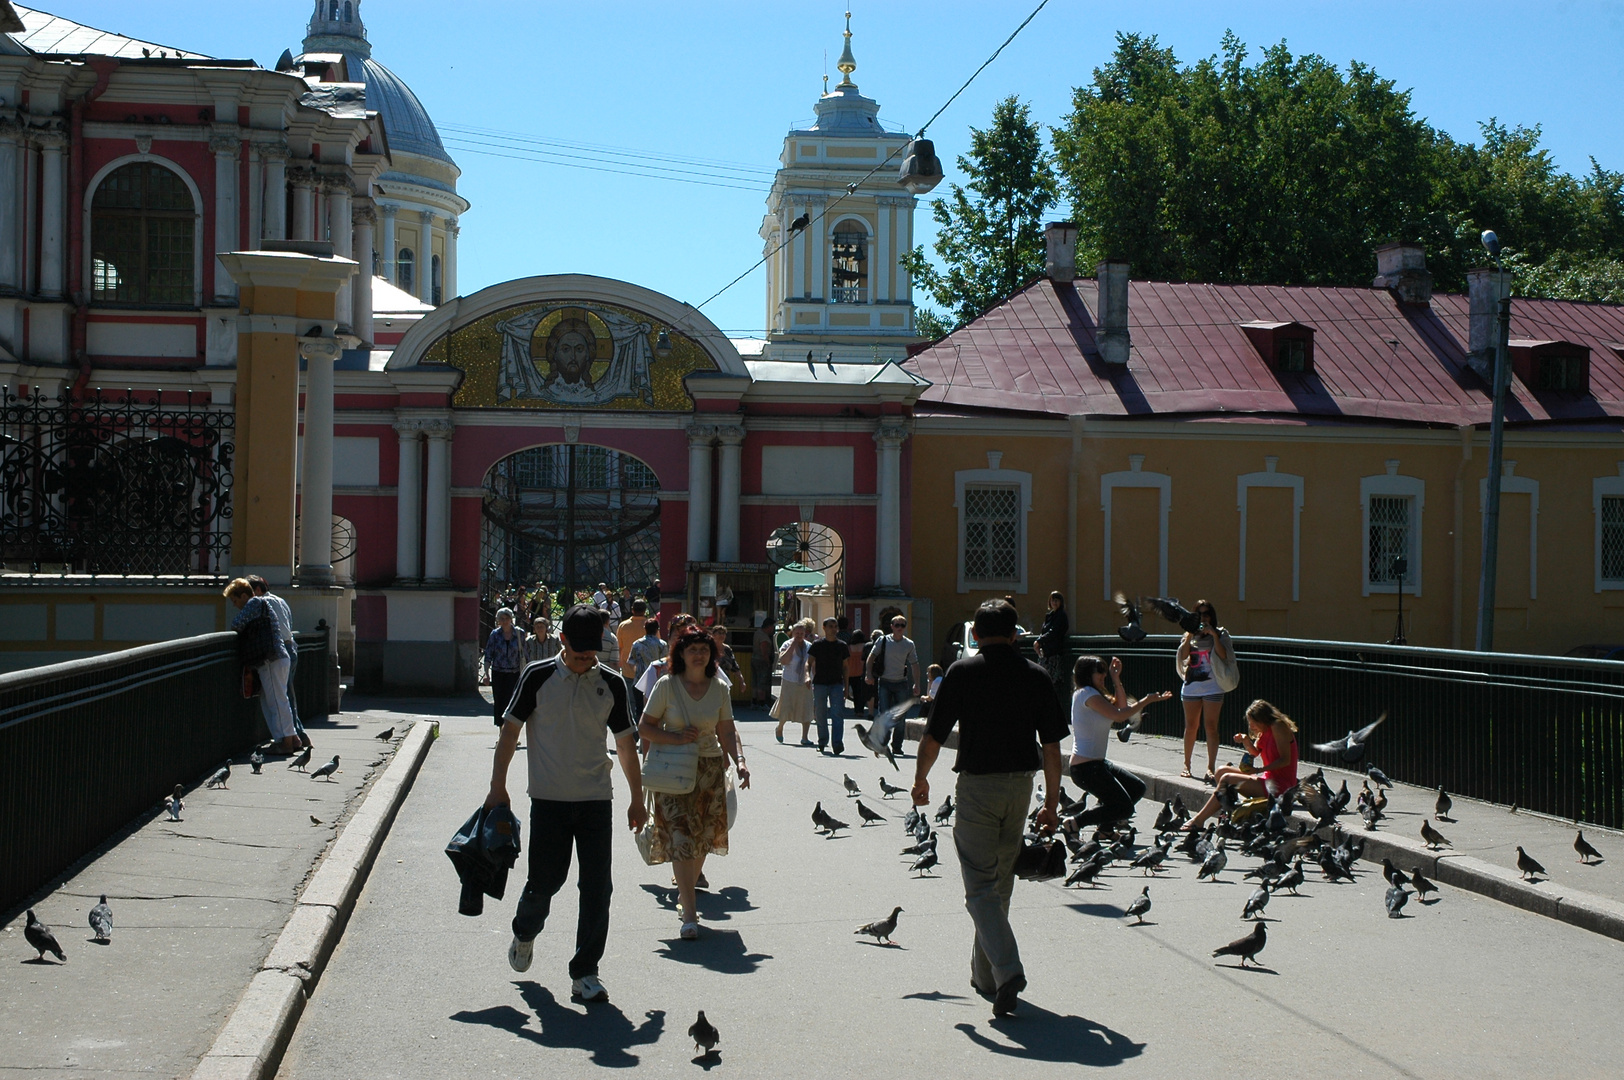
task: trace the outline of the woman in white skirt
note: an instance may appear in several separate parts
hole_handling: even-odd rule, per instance
[[[781,684],[779,696],[770,713],[778,721],[775,734],[778,742],[784,742],[784,728],[786,723],[799,723],[802,729],[801,746],[814,746],[809,737],[809,729],[813,718],[812,695],[809,679],[808,646],[807,639],[814,627],[813,619],[806,618],[791,626],[791,636],[780,649],[777,660],[781,671]]]

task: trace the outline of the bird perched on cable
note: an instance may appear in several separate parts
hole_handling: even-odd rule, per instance
[[[1366,769],[1366,776],[1380,788],[1391,787],[1393,782],[1388,778],[1384,772],[1373,764],[1369,764]]]
[[[1202,622],[1199,615],[1182,607],[1175,598],[1150,597],[1142,599],[1144,604],[1154,610],[1165,619],[1176,624],[1185,632],[1193,634],[1200,632]]]
[[[113,927],[113,918],[111,909],[107,902],[107,896],[102,894],[98,903],[89,911],[88,922],[95,936],[96,942],[109,943]]]
[[[1298,887],[1304,883],[1303,860],[1299,857],[1294,862],[1293,866],[1277,879],[1274,886],[1275,890],[1288,890],[1294,895],[1298,895]]]
[[[383,741],[389,741],[393,736],[395,728],[392,726],[374,735],[374,738]]]
[[[1270,896],[1269,883],[1265,882],[1253,891],[1244,905],[1242,919],[1250,919],[1259,917],[1268,904]]]
[[[264,754],[257,750],[250,755],[249,762],[253,774],[257,775],[261,774],[262,767],[265,760]]]
[[[1418,898],[1421,902],[1426,903],[1426,893],[1438,891],[1437,886],[1424,877],[1418,868],[1410,872],[1409,883],[1415,890]]]
[[[183,784],[176,784],[171,795],[165,799],[163,804],[170,816],[171,821],[182,821],[180,815],[185,806],[182,799],[183,789]]]
[[[1430,822],[1424,819],[1420,826],[1420,834],[1427,846],[1435,850],[1440,847],[1452,847],[1452,843],[1444,836],[1431,826]]]
[[[335,754],[330,761],[319,767],[310,775],[312,780],[320,778],[327,778],[329,782],[333,782],[330,777],[339,770],[339,755]]]
[[[312,752],[312,747],[305,747],[289,762],[288,769],[297,769],[303,772],[311,760]]]
[[[1145,886],[1142,890],[1140,895],[1131,902],[1124,912],[1124,917],[1134,917],[1136,921],[1135,925],[1143,924],[1144,915],[1150,911],[1152,905],[1149,896],[1149,887]]]
[[[868,823],[876,823],[884,820],[884,816],[874,811],[862,804],[860,798],[855,805],[859,816],[865,822],[865,828]]]
[[[910,871],[917,874],[923,874],[938,864],[938,858],[934,845],[922,855],[910,868]]]
[[[1387,717],[1385,710],[1374,722],[1360,729],[1348,731],[1345,737],[1325,743],[1313,744],[1312,749],[1318,752],[1338,755],[1342,761],[1350,764],[1358,762],[1366,753],[1366,743],[1378,726],[1384,722]]]
[[[35,948],[38,954],[36,959],[42,961],[46,952],[53,953],[62,963],[66,961],[65,954],[50,928],[36,917],[31,907],[26,914],[25,938],[30,947]]]
[[[843,774],[843,784],[848,793],[848,797],[860,795],[860,788],[852,778],[847,774]]]
[[[1532,857],[1528,855],[1522,847],[1518,845],[1516,866],[1525,879],[1531,880],[1540,875],[1548,876],[1544,867]]]
[[[1400,885],[1395,884],[1386,890],[1384,901],[1389,918],[1403,918],[1401,912],[1411,894]]]
[[[1141,625],[1142,614],[1138,607],[1124,594],[1119,591],[1113,597],[1122,617],[1126,620],[1124,625],[1118,627],[1118,632],[1122,639],[1130,643],[1136,643],[1143,640],[1147,635]]]
[[[891,914],[883,919],[874,921],[857,929],[854,933],[858,935],[869,935],[874,937],[877,944],[883,939],[886,943],[890,943],[898,922],[898,914],[905,910],[898,906],[893,908]]]
[[[1394,866],[1390,858],[1384,857],[1382,860],[1383,874],[1390,885],[1401,886],[1409,884],[1409,879],[1403,872]]]
[[[719,1042],[719,1034],[717,1030],[707,1019],[703,1010],[699,1010],[696,1021],[688,1028],[688,1035],[694,1040],[696,1052],[701,1053],[708,1056]]]
[[[1573,846],[1579,857],[1579,861],[1588,864],[1591,860],[1598,861],[1604,861],[1600,852],[1584,839],[1582,830],[1577,830]]]
[[[1256,963],[1256,957],[1263,949],[1267,942],[1266,923],[1259,921],[1254,923],[1251,933],[1213,951],[1212,956],[1216,958],[1222,956],[1235,956],[1240,958],[1241,966],[1244,967],[1249,959]]]
[[[898,794],[904,793],[907,789],[889,784],[882,776],[879,780],[879,786],[882,793],[882,798],[888,799]]]
[[[954,808],[951,794],[944,799],[943,804],[939,807],[934,816],[935,822],[940,825],[948,822],[954,812]]]
[[[810,223],[810,211],[801,214],[790,223],[788,231],[791,235],[798,233],[806,228]]]
[[[1452,806],[1452,800],[1441,785],[1437,789],[1437,799],[1435,805],[1435,816],[1441,821],[1448,821],[1452,820],[1449,816]]]
[[[230,775],[230,763],[227,762],[206,780],[206,788],[226,788]]]

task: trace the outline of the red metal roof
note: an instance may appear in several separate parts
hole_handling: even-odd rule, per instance
[[[1403,304],[1387,289],[1131,282],[1129,303],[1130,359],[1125,368],[1104,363],[1096,346],[1097,286],[1091,278],[1060,284],[1041,278],[973,322],[909,358],[904,366],[933,382],[916,407],[923,414],[986,409],[1056,415],[1231,418],[1317,422],[1348,420],[1452,425],[1489,423],[1490,397],[1487,385],[1467,367],[1469,300],[1462,294],[1434,294],[1430,306]],[[1518,298],[1512,304],[1511,337],[1579,343],[1591,347],[1590,393],[1534,392],[1513,377],[1507,422],[1617,427],[1624,413],[1624,306]],[[1280,374],[1258,353],[1242,324],[1295,322],[1313,329],[1313,370],[1305,374]]]

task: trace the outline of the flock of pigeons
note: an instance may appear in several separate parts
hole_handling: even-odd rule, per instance
[[[28,945],[37,951],[36,961],[43,962],[47,953],[54,955],[59,962],[66,963],[66,954],[51,928],[38,919],[34,910],[30,907],[26,913],[24,936]],[[99,944],[110,944],[113,926],[112,911],[104,893],[89,913],[88,920],[94,935],[91,940]],[[161,804],[172,822],[184,821],[181,815],[185,808],[183,784],[177,783]],[[227,789],[233,771],[229,760],[204,781],[207,789]],[[308,773],[312,780],[324,779],[331,783],[333,774],[339,771],[339,755],[334,754],[331,760]],[[265,761],[265,752],[275,743],[267,742],[258,746],[250,755],[249,762],[252,773],[259,776]],[[289,761],[288,768],[305,772],[313,753],[307,746]],[[394,728],[390,727],[374,736],[385,744],[393,738]],[[314,815],[309,815],[313,828],[324,823]],[[384,759],[379,757],[370,767],[382,766]]]

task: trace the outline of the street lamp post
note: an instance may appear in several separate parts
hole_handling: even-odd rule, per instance
[[[1500,299],[1498,331],[1492,374],[1493,389],[1489,463],[1483,529],[1476,645],[1477,651],[1492,651],[1496,593],[1504,427],[1504,404],[1509,381],[1509,332],[1511,303],[1508,288]],[[1504,288],[1504,274],[1500,257],[1500,244],[1494,231],[1482,232],[1482,242],[1495,263],[1497,287]]]

